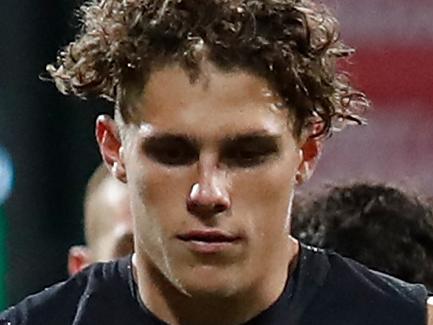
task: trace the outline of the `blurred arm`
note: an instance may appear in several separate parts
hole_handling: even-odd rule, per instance
[[[428,325],[433,325],[433,297],[431,297],[427,300],[428,310]]]

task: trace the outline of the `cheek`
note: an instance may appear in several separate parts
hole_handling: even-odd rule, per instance
[[[248,219],[254,223],[252,226],[263,230],[269,228],[281,228],[286,222],[288,208],[294,187],[294,177],[296,170],[295,164],[291,163],[292,159],[287,161],[283,160],[258,169],[240,174],[234,178],[233,187],[233,193],[236,193],[233,198],[234,208],[239,210],[239,214],[247,214],[253,217]]]
[[[158,170],[153,168],[151,164],[145,164],[146,166],[131,177],[127,176],[131,193],[132,213],[134,217],[134,234],[137,247],[140,251],[145,252],[154,259],[161,259],[164,254],[165,241],[175,226],[172,216],[176,215],[173,211],[176,204],[171,196],[174,194],[166,189],[170,187],[170,178],[165,175]]]
[[[169,225],[178,220],[182,220],[179,217],[185,209],[185,202],[188,192],[188,171],[185,169],[172,169],[164,168],[152,162],[146,160],[140,172],[135,175],[132,181],[133,191],[135,194],[135,201],[140,201],[135,203],[135,215],[141,215],[141,219],[150,219],[164,227],[164,223]],[[143,211],[146,211],[146,215],[143,215]]]

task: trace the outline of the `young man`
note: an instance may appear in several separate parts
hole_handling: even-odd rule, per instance
[[[129,198],[127,186],[113,177],[104,165],[100,165],[94,172],[89,180],[86,189],[84,201],[84,229],[86,246],[74,246],[70,248],[68,256],[68,271],[70,275],[74,275],[92,263],[111,261],[130,254],[133,252],[133,241],[132,218],[129,206]]]
[[[89,268],[66,282],[27,299],[0,317],[16,324],[155,324],[222,325],[249,324],[427,324],[426,291],[422,285],[409,285],[375,273],[342,257],[307,248],[290,237],[290,210],[294,187],[311,176],[320,150],[321,136],[349,121],[360,121],[355,112],[365,101],[335,69],[336,59],[352,52],[339,41],[336,21],[324,8],[308,0],[165,0],[90,1],[82,9],[84,25],[81,35],[61,52],[58,63],[47,67],[60,91],[83,97],[95,95],[115,101],[115,121],[105,115],[97,120],[96,134],[103,158],[114,176],[128,185],[134,228],[135,257]]]

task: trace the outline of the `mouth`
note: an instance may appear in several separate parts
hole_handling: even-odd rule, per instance
[[[238,244],[242,237],[233,234],[218,230],[195,230],[177,236],[177,238],[187,244],[190,249],[195,252],[205,254],[212,254],[222,252],[229,249]]]

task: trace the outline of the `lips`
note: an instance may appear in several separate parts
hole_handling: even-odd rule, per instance
[[[231,234],[223,231],[213,230],[201,230],[197,231],[192,231],[179,235],[178,238],[184,241],[195,241],[207,243],[222,243],[229,242],[227,243],[233,242],[240,239],[240,237]]]
[[[196,253],[203,254],[214,254],[226,252],[231,250],[239,246],[238,244],[242,238],[227,232],[218,230],[198,230],[194,231],[191,231],[177,236],[178,239],[185,243],[190,250]]]

